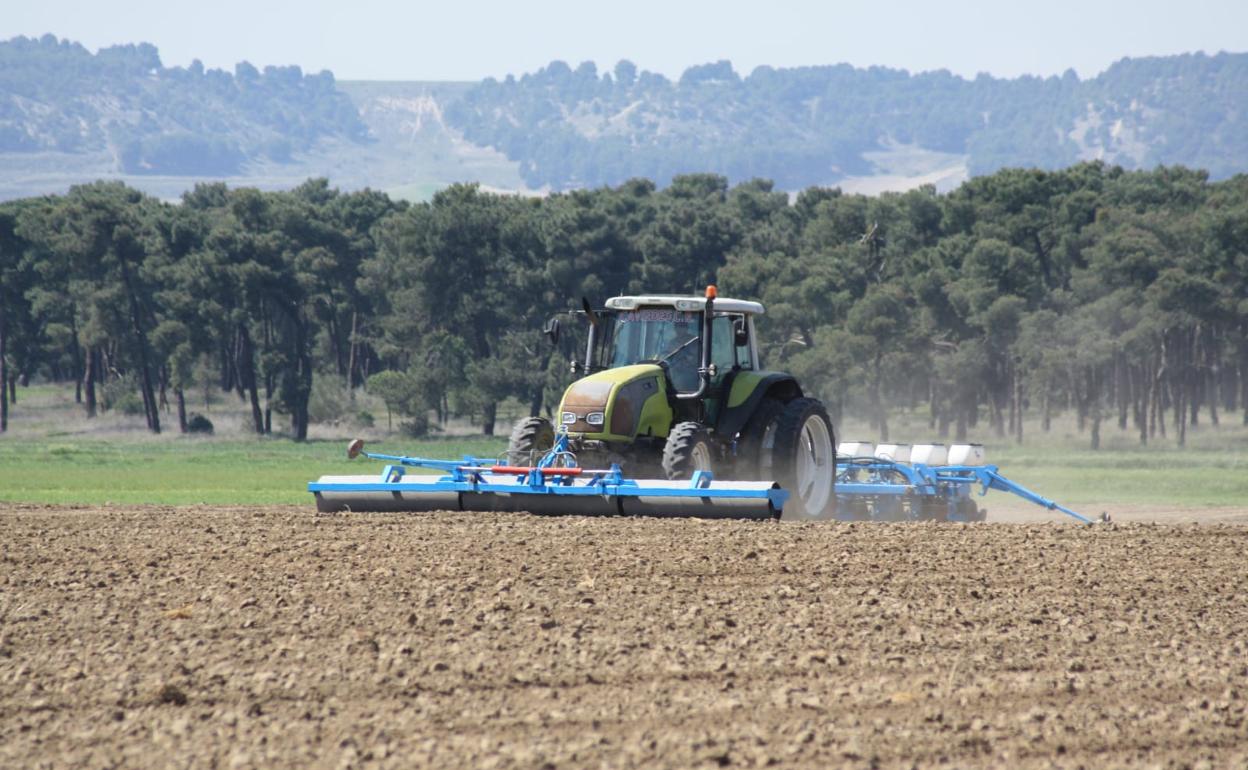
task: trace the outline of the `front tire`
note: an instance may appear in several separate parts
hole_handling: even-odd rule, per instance
[[[667,478],[672,480],[689,479],[698,470],[713,471],[715,451],[714,445],[706,428],[697,422],[681,422],[672,427],[664,447],[662,461],[663,470]]]
[[[791,493],[784,509],[785,518],[825,519],[834,516],[836,502],[835,489],[836,459],[834,430],[825,408],[817,399],[799,398],[788,403],[776,422],[774,446],[772,450],[772,464],[781,485]]]
[[[530,417],[516,423],[510,436],[507,455],[509,464],[524,467],[535,465],[540,458],[554,446],[554,430],[550,421],[539,417]]]

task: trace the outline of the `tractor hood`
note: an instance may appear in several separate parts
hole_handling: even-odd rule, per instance
[[[581,434],[586,437],[611,441],[630,441],[639,435],[666,436],[672,419],[671,409],[667,402],[663,371],[657,364],[637,364],[597,372],[574,382],[566,390],[559,408],[558,423],[570,433]]]

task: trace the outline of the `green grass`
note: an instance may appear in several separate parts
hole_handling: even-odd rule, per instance
[[[0,442],[0,501],[73,504],[311,504],[312,499],[305,484],[321,475],[380,472],[379,463],[363,460],[346,461],[344,441],[323,441],[300,444],[280,439],[243,439],[231,440],[182,438],[158,441],[126,440],[65,440],[51,438]],[[384,449],[405,454],[455,458],[467,454],[495,457],[505,448],[505,439],[478,437],[387,441]]]
[[[1045,496],[1074,507],[1110,503],[1197,506],[1248,506],[1248,454],[1242,451],[1180,450],[1176,449],[1097,451],[1052,447],[1025,446],[990,448],[989,462],[999,466],[1003,475]]]

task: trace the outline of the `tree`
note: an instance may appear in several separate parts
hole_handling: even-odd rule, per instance
[[[532,218],[537,206],[534,202],[483,193],[475,186],[455,185],[437,194],[431,203],[414,207],[388,219],[378,228],[379,254],[364,266],[367,286],[377,286],[385,296],[383,325],[389,338],[383,349],[394,351],[420,349],[425,339],[442,331],[462,341],[469,357],[463,371],[486,435],[493,434],[498,399],[515,393],[515,378],[497,369],[497,360],[509,329],[537,327],[543,314],[535,311],[544,295],[540,269],[541,240]]]
[[[881,395],[884,384],[886,360],[905,349],[910,343],[910,310],[905,296],[899,288],[873,286],[849,311],[846,327],[856,338],[855,351],[866,382],[873,423],[878,430],[881,442],[889,439],[887,412]]]
[[[101,182],[72,188],[67,196],[53,209],[39,235],[50,251],[63,259],[70,276],[69,292],[75,305],[82,309],[86,321],[82,332],[92,347],[109,338],[126,343],[118,351],[123,365],[136,369],[146,422],[150,431],[160,433],[159,405],[156,396],[150,331],[156,325],[152,281],[145,264],[146,252],[143,242],[159,204],[120,183]]]
[[[10,328],[16,330],[29,315],[29,307],[24,295],[29,285],[29,276],[22,268],[25,245],[17,233],[17,217],[13,205],[0,207],[0,433],[8,429],[10,384],[9,353]]]
[[[423,431],[431,415],[473,414],[490,434],[501,399],[518,398],[533,415],[549,412],[568,379],[567,358],[583,356],[582,328],[571,323],[557,348],[537,331],[551,314],[624,291],[683,292],[717,281],[723,295],[762,299],[768,310],[760,326],[765,366],[793,371],[838,414],[864,413],[887,438],[894,409],[927,405],[932,430],[966,439],[984,414],[995,432],[1022,442],[1024,415],[1038,412],[1043,430],[1065,409],[1097,447],[1107,419],[1145,442],[1170,435],[1186,443],[1188,431],[1245,407],[1248,391],[1248,177],[1210,184],[1203,173],[1167,168],[1139,173],[1091,162],[1058,172],[1011,171],[973,180],[948,196],[926,189],[871,198],[823,188],[805,189],[793,204],[766,179],[733,185],[716,174],[680,175],[663,191],[647,180],[538,198],[495,195],[467,185],[452,186],[427,203],[408,207],[371,192],[345,194],[316,179],[285,193],[200,184],[172,207],[118,184],[102,183],[0,206],[0,428],[20,385],[32,376],[79,383],[88,415],[95,414],[97,383],[133,388],[154,431],[171,388],[184,426],[186,389],[211,369],[219,387],[247,404],[256,433],[272,433],[272,412],[289,415],[291,438],[308,436],[312,385],[318,377],[375,389]],[[613,96],[621,85],[564,67],[546,74]]]

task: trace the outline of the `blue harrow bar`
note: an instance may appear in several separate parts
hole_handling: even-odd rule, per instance
[[[838,501],[837,516],[839,520],[914,521],[983,521],[986,515],[973,500],[974,486],[979,484],[981,497],[990,489],[1011,493],[1050,510],[1057,510],[1084,523],[1093,523],[1091,519],[1040,495],[1002,476],[996,466],[988,465],[933,466],[920,463],[908,463],[873,457],[838,457],[836,487]]]
[[[524,511],[542,514],[678,516],[713,518],[779,518],[790,493],[773,481],[720,481],[710,471],[697,471],[689,480],[627,479],[617,464],[599,471],[579,467],[567,447],[566,435],[559,435],[553,448],[531,466],[510,466],[491,459],[466,456],[461,461],[366,453],[360,440],[350,443],[348,457],[363,456],[386,463],[379,475],[326,476],[308,484],[320,511]],[[976,485],[981,497],[990,489],[1012,493],[1050,510],[1057,510],[1086,524],[1093,521],[1002,476],[995,465],[931,465],[878,458],[841,456],[836,461],[836,519],[846,521],[984,521],[985,513],[973,500]],[[441,475],[407,474],[410,467],[441,471]]]
[[[321,511],[524,511],[557,514],[686,516],[710,518],[778,518],[789,495],[774,482],[717,481],[709,471],[698,471],[687,481],[625,479],[618,464],[602,471],[577,467],[561,434],[554,447],[533,466],[507,466],[490,459],[467,456],[458,461],[366,453],[362,451],[362,442],[352,442],[348,456],[361,455],[388,463],[378,476],[326,476],[308,485]],[[407,467],[444,471],[442,476],[406,474]]]

